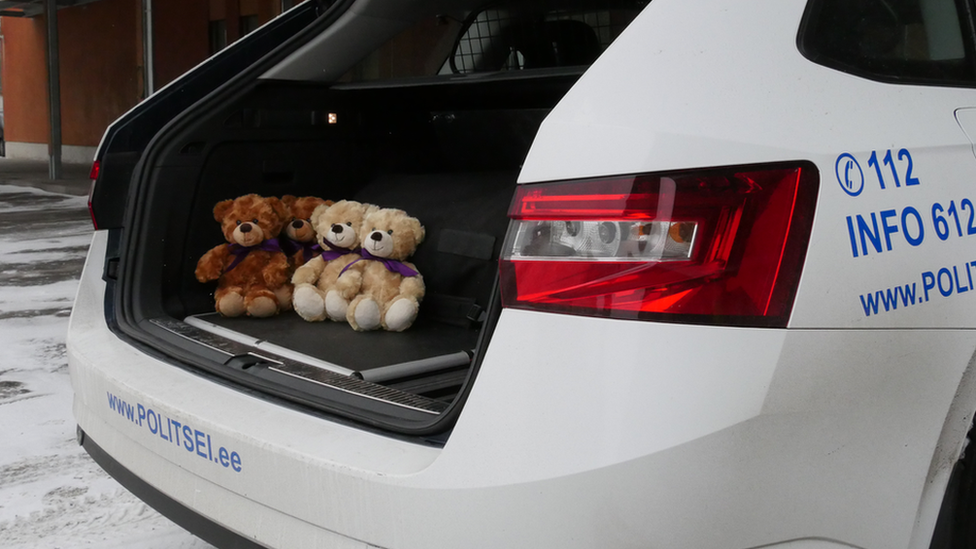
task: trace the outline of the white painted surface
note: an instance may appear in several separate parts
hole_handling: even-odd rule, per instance
[[[5,143],[5,153],[6,157],[14,159],[37,160],[48,160],[49,156],[47,143],[8,142]],[[93,160],[96,147],[88,147],[68,145],[62,145],[62,162],[76,164],[91,164]]]
[[[420,446],[314,417],[215,384],[123,345],[103,326],[101,280],[85,274],[68,344],[79,422],[100,445],[137,474],[208,517],[270,545],[300,547],[375,545],[388,548],[522,547],[869,548],[926,547],[945,481],[962,441],[955,408],[972,411],[973,391],[962,382],[976,345],[976,320],[976,289],[937,295],[920,303],[868,315],[861,298],[883,289],[924,283],[923,274],[967,262],[976,237],[936,238],[931,205],[969,198],[976,160],[953,112],[976,102],[973,90],[878,84],[813,65],[796,52],[795,37],[804,2],[797,0],[743,2],[655,0],[563,100],[541,128],[520,178],[525,182],[775,161],[812,160],[821,173],[820,197],[805,269],[789,331],[657,324],[507,310],[503,313],[462,415],[444,449]],[[174,444],[107,407],[108,393],[205,432],[243,457],[238,473]],[[891,250],[854,255],[846,218],[917,208],[928,233],[917,246],[904,241],[904,231],[890,232]],[[883,189],[868,170],[869,155],[909,150],[919,185]],[[862,166],[864,189],[855,197],[844,191],[836,169],[846,153]]]

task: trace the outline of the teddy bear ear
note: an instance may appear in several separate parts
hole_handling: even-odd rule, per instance
[[[334,201],[330,200],[324,200],[323,203],[324,205],[329,206],[334,205],[335,203]]]
[[[296,196],[290,195],[285,195],[281,197],[281,202],[290,210],[295,204],[297,200]]]
[[[320,218],[331,206],[330,201],[326,201],[326,203],[320,205],[315,208],[312,213],[310,217],[310,222],[313,228],[317,227]]]
[[[265,199],[272,208],[276,215],[278,216],[282,223],[287,222],[290,215],[289,209],[281,200],[276,197],[269,197]]]
[[[415,222],[414,229],[415,244],[419,246],[424,240],[426,235],[425,227],[415,218],[412,218],[412,222]]]
[[[229,199],[217,203],[214,208],[213,212],[215,220],[221,223],[233,207],[234,201]]]

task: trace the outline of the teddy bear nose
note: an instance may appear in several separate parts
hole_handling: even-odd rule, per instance
[[[240,226],[240,231],[243,233],[247,233],[251,231],[252,229],[252,225],[248,223],[245,223]]]
[[[382,238],[382,233],[378,232],[375,232],[371,233],[370,238],[371,240],[376,241],[381,241],[383,237]]]
[[[342,226],[338,224],[333,224],[331,230],[334,233],[339,234],[343,232],[343,230]]]
[[[299,229],[302,228],[303,222],[300,220],[294,220],[292,223],[292,227],[295,229]]]

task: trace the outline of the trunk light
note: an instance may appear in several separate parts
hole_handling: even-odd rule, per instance
[[[88,199],[88,207],[93,226],[95,230],[98,230],[98,226],[92,204],[96,182],[100,171],[100,160],[95,160],[90,171],[90,176],[91,181]]]
[[[811,163],[801,163],[716,169],[569,182],[523,185],[518,189],[510,211],[511,223],[500,264],[503,304],[507,307],[619,318],[696,323],[768,326],[787,326],[809,238],[819,181],[818,171]]]

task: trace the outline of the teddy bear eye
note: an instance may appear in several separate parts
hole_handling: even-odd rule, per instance
[[[255,218],[253,220],[252,218],[252,222],[255,224],[258,224],[258,220],[259,219]]]
[[[236,220],[236,224],[239,225],[241,224],[241,220]]]
[[[310,218],[305,219],[306,222],[311,223],[311,222]]]
[[[388,230],[387,233],[388,235],[392,235],[393,234],[393,230],[391,229],[392,230]]]
[[[346,225],[350,227],[351,227],[351,222],[346,222]]]

